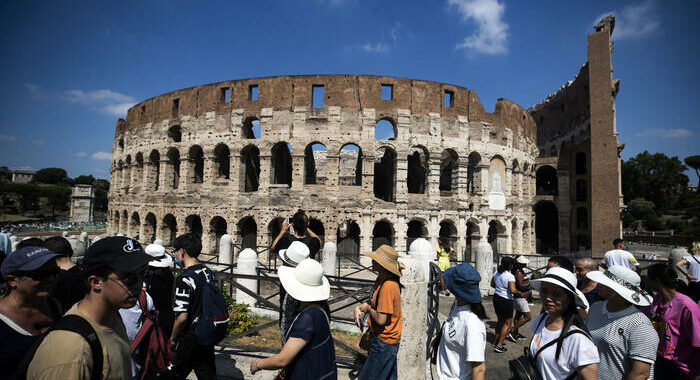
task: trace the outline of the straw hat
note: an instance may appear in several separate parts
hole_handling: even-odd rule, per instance
[[[520,264],[526,265],[530,262],[529,261],[526,257],[520,255],[516,257],[516,262]]]
[[[145,253],[146,253],[154,258],[153,261],[149,261],[149,266],[161,268],[166,267],[170,267],[173,261],[172,257],[168,254],[165,253],[165,249],[162,245],[154,244],[148,244],[145,249]]]
[[[289,267],[283,266],[278,268],[278,276],[282,285],[287,293],[296,300],[303,302],[325,301],[329,298],[330,292],[330,286],[328,280],[323,274],[323,269],[320,263],[312,259],[303,259],[296,267]]]
[[[541,291],[541,284],[544,282],[550,283],[556,285],[573,294],[577,308],[584,309],[588,309],[589,305],[584,295],[577,287],[577,281],[576,277],[572,272],[560,267],[552,267],[546,272],[544,277],[530,281],[531,287],[538,291]]]
[[[393,273],[400,277],[402,276],[401,271],[404,267],[403,263],[398,262],[398,255],[395,249],[387,245],[382,245],[372,252],[364,252],[363,255],[371,258],[378,263],[383,267]]]
[[[599,271],[592,271],[585,274],[589,279],[609,288],[630,303],[639,306],[649,306],[652,302],[652,297],[640,287],[641,280],[638,274],[632,270],[623,266],[612,266],[603,272]]]
[[[310,251],[307,245],[300,241],[295,241],[290,244],[288,248],[280,250],[278,254],[281,259],[287,264],[293,267],[297,266],[302,260],[309,258],[310,254]]]

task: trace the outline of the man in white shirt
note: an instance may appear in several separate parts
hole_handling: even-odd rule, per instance
[[[603,259],[602,258],[601,266],[605,269],[616,265],[623,266],[629,269],[633,269],[638,272],[641,270],[639,264],[634,256],[630,252],[626,251],[626,247],[625,242],[621,239],[618,238],[613,241],[614,249],[606,252]]]

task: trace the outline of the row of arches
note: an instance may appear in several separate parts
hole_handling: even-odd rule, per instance
[[[536,195],[553,196],[559,196],[559,187],[557,170],[553,167],[548,165],[540,166],[536,171]],[[588,198],[588,187],[587,180],[583,178],[580,178],[575,180],[575,190],[574,197],[576,202],[585,202]]]

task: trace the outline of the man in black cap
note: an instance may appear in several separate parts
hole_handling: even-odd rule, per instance
[[[77,315],[89,323],[98,339],[104,353],[101,370],[103,379],[128,379],[132,378],[131,367],[130,345],[124,325],[118,312],[120,308],[129,308],[135,305],[138,296],[143,286],[143,272],[152,257],[144,252],[138,242],[126,237],[108,237],[97,242],[90,247],[84,258],[84,276],[89,288],[85,297],[67,312],[66,316]],[[76,332],[61,330],[53,330],[46,336],[34,355],[28,369],[27,379],[90,379],[96,361],[100,359],[93,357],[89,341]]]

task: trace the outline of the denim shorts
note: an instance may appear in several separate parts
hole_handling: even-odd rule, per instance
[[[397,379],[397,355],[399,348],[399,344],[388,344],[383,342],[374,334],[372,334],[372,346],[368,354],[367,359],[359,375],[358,380],[393,380]]]

